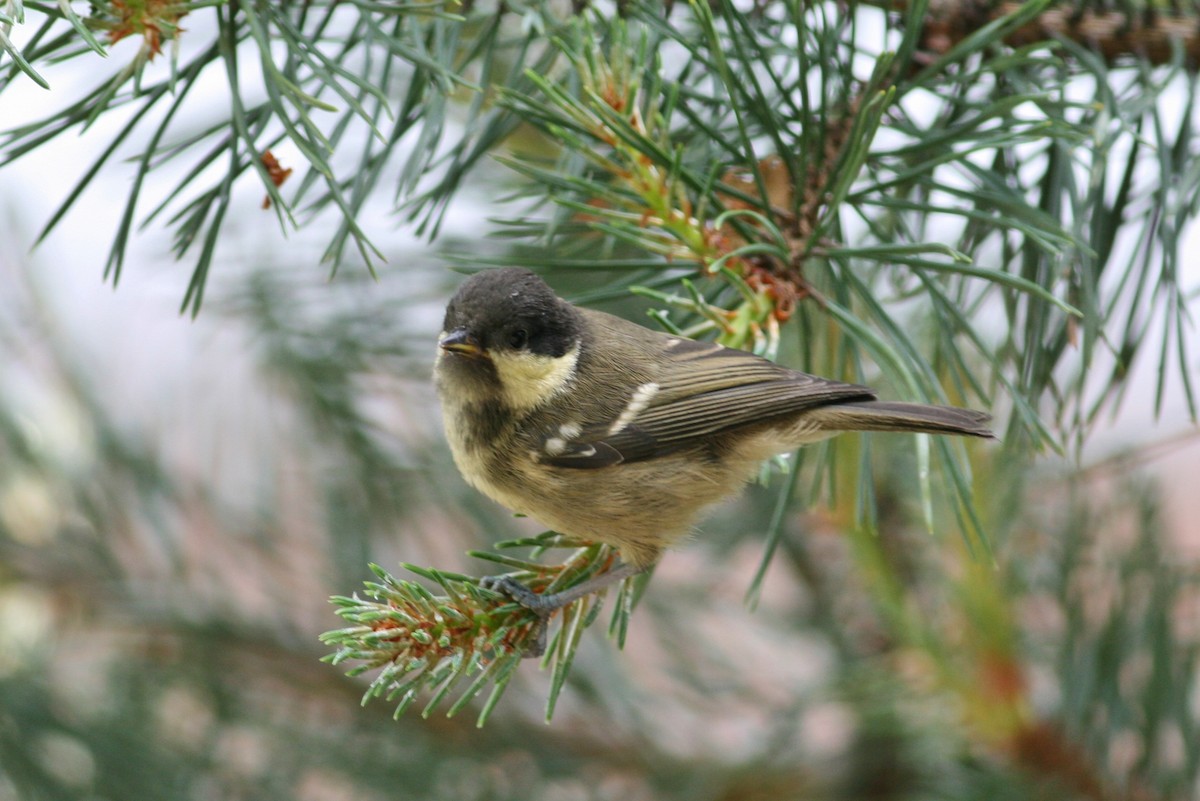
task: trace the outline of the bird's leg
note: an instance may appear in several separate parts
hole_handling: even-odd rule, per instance
[[[555,612],[588,595],[599,591],[618,581],[637,575],[645,571],[648,567],[622,563],[613,568],[565,590],[549,594],[538,593],[507,575],[485,577],[480,580],[480,586],[506,595],[519,605],[533,612],[539,619],[535,641],[532,647],[524,653],[524,658],[539,657],[545,652],[548,622]]]
[[[621,563],[615,567],[568,589],[549,594],[538,593],[507,575],[484,577],[479,581],[482,587],[508,595],[513,601],[543,617],[548,617],[558,610],[583,597],[603,589],[616,582],[644,572],[647,567]]]

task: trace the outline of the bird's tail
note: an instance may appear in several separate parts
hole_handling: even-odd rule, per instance
[[[995,438],[987,424],[991,418],[987,413],[955,407],[873,400],[852,403],[832,404],[812,411],[822,428],[831,431],[861,431],[951,434]]]

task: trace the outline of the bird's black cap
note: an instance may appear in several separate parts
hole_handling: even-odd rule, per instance
[[[520,268],[504,268],[480,272],[470,277],[459,289],[447,306],[443,327],[445,334],[472,338],[485,352],[500,350],[526,350],[535,354],[553,357],[563,356],[578,342],[582,327],[579,313],[571,305],[560,299],[542,279],[531,271]]]

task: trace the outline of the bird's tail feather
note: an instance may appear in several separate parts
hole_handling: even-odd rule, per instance
[[[822,429],[834,431],[912,432],[916,433],[953,434],[991,438],[995,437],[987,425],[991,418],[987,413],[954,407],[886,401],[864,401],[855,403],[834,404],[813,410]]]

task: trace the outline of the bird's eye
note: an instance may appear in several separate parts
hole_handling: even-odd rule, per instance
[[[513,330],[509,335],[508,340],[509,346],[515,350],[523,349],[528,341],[528,332],[522,328]]]

